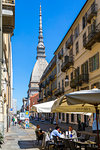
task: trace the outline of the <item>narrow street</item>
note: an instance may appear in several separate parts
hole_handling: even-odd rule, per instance
[[[19,125],[15,126],[11,126],[10,130],[9,131],[6,135],[4,139],[4,144],[3,144],[1,149],[4,150],[19,150],[21,149],[26,150],[30,149],[28,150],[39,150],[40,148],[41,147],[36,144],[36,140],[35,133],[33,128],[28,129],[24,129],[20,127],[19,126]]]

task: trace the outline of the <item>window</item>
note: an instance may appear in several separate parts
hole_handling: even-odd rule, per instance
[[[99,51],[98,53],[89,59],[89,68],[90,72],[91,72],[99,68]]]
[[[71,114],[71,122],[74,122],[74,114]]]
[[[67,83],[65,80],[65,87],[69,86],[69,81]],[[66,81],[66,78],[69,80],[69,77],[68,74],[65,79]]]
[[[72,48],[69,52],[69,57],[73,57],[73,50]]]
[[[69,123],[69,114],[66,114],[66,123]]]
[[[76,39],[79,35],[79,23],[78,26],[75,28],[74,33],[74,38]]]
[[[61,119],[61,113],[59,113],[59,119]]]
[[[60,64],[58,64],[58,73],[60,73]]]
[[[64,86],[64,80],[62,80],[62,89]]]
[[[88,61],[86,61],[83,65],[82,63],[81,70],[82,74],[88,74]]]
[[[58,89],[60,89],[60,81],[58,84]]]
[[[86,45],[86,31],[83,35],[83,46]]]
[[[72,81],[73,78],[73,71],[70,76]]]
[[[79,51],[79,44],[77,40],[76,45],[76,55]]]
[[[80,73],[80,68],[78,66],[76,70],[75,68],[75,77],[78,77]]]
[[[62,121],[65,121],[65,115],[66,114],[62,113]]]
[[[79,122],[80,121],[81,123],[81,115],[79,114],[77,114],[77,122]]]
[[[82,19],[83,29],[84,29],[87,24],[87,12],[83,17]]]

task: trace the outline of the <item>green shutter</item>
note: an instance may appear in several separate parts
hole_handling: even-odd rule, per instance
[[[96,67],[98,70],[99,66],[99,51],[96,55]]]
[[[89,58],[89,71],[92,72],[92,58]]]

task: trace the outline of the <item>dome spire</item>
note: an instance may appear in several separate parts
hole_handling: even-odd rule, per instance
[[[38,40],[37,53],[37,60],[40,56],[40,58],[45,58],[46,57],[45,54],[45,48],[43,40],[43,36],[42,25],[42,17],[41,4],[40,5],[40,9],[39,22],[39,33]]]

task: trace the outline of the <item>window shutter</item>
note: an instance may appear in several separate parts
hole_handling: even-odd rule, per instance
[[[88,74],[88,61],[86,61],[86,66],[85,70],[86,72],[84,73]]]
[[[92,72],[92,58],[89,58],[89,71]]]
[[[81,68],[81,73],[84,74],[84,65],[82,63]]]
[[[99,66],[99,51],[96,55],[96,67],[98,70]]]

